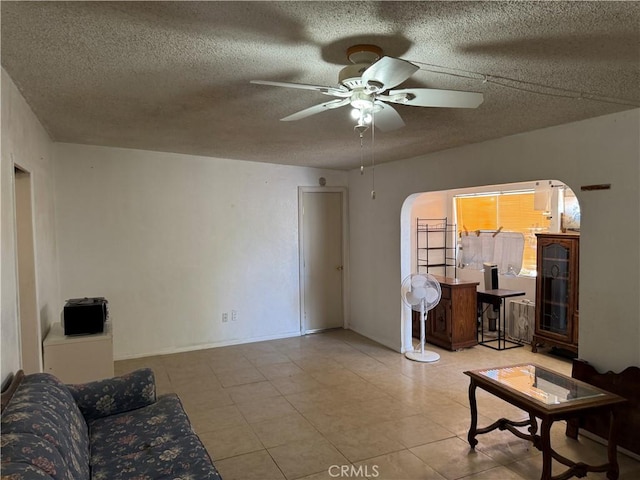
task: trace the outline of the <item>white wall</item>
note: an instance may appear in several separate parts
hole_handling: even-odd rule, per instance
[[[346,186],[347,173],[335,171],[125,149],[56,144],[55,192],[62,297],[103,296],[108,299],[113,323],[115,358],[123,358],[300,334],[297,186],[317,186],[319,176],[326,177],[328,186]],[[238,310],[239,321],[222,323],[221,314]]]
[[[400,214],[403,203],[408,196],[415,193],[552,178],[562,181],[576,192],[581,208],[580,313],[580,357],[592,362],[597,368],[619,370],[629,365],[640,365],[640,303],[637,298],[640,287],[640,168],[640,109],[619,113],[444,151],[413,159],[379,165],[376,169],[376,200],[370,200],[368,175],[361,176],[357,170],[350,172],[351,328],[397,350],[401,349],[400,253],[401,249]],[[580,185],[611,183],[611,190],[582,192]]]
[[[14,163],[31,173],[36,269],[36,286],[38,301],[38,318],[33,320],[39,322],[41,334],[46,334],[49,324],[56,320],[59,304],[59,293],[55,239],[53,197],[51,177],[52,142],[7,73],[2,68],[1,109],[2,135],[0,179],[1,183],[1,299],[1,360],[2,382],[11,373],[21,368],[18,318],[14,208],[13,179]]]

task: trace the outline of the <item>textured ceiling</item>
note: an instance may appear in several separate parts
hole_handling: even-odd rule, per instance
[[[406,124],[402,130],[375,133],[375,161],[385,162],[628,109],[640,104],[640,2],[17,2],[1,1],[2,64],[55,141],[197,154],[225,158],[333,168],[354,168],[360,164],[360,145],[348,107],[331,110],[294,122],[279,122],[280,118],[329,99],[321,93],[249,84],[252,78],[335,86],[339,70],[347,63],[345,49],[353,44],[372,43],[382,47],[385,54],[414,62],[421,67],[403,86],[484,92],[484,102],[477,110],[397,106]],[[433,73],[435,64],[456,75]],[[487,80],[464,72],[488,74]]]

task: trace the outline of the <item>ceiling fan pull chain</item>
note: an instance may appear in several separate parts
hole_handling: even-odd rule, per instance
[[[371,199],[375,200],[376,196],[375,187],[375,157],[374,159],[375,153],[375,113],[373,108],[371,114],[371,141],[372,139],[371,148],[371,154],[372,176],[372,182]]]
[[[354,131],[358,132],[360,140],[360,171],[361,175],[364,175],[364,151],[363,136],[365,131],[369,128],[367,124],[362,120],[362,114],[361,114],[357,124],[354,127]]]
[[[364,165],[363,136],[363,132],[360,132],[360,161],[360,174],[364,176]]]

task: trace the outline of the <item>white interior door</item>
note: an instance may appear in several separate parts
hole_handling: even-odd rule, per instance
[[[302,292],[301,297],[303,313],[302,330],[306,333],[344,326],[344,274],[343,231],[344,219],[343,208],[345,191],[306,191],[302,190],[301,195],[301,209],[302,213],[301,226],[301,261],[301,281]]]

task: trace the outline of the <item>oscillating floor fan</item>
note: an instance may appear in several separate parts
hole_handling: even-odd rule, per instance
[[[405,357],[413,361],[424,362],[434,362],[440,359],[439,354],[429,351],[425,351],[425,328],[427,312],[435,307],[439,302],[441,298],[441,290],[439,282],[430,274],[411,274],[404,279],[402,283],[402,301],[413,310],[420,313],[420,351],[405,352]]]

